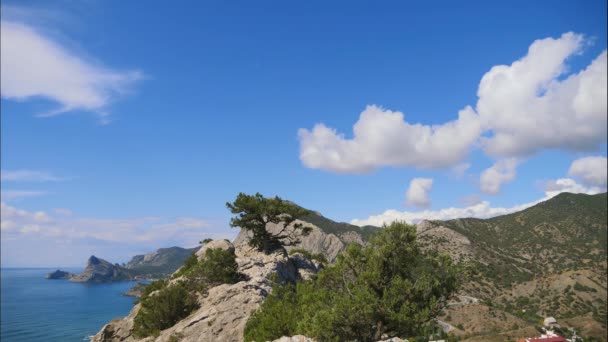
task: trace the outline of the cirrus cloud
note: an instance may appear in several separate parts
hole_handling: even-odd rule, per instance
[[[59,108],[39,115],[40,116],[52,116],[74,110],[83,110],[93,112],[107,120],[107,106],[118,96],[126,94],[132,87],[135,82],[142,79],[143,74],[138,70],[117,71],[89,62],[70,51],[57,42],[27,23],[6,19],[0,20],[0,32],[2,44],[1,55],[1,98],[16,100],[24,100],[39,97],[51,100],[59,104]]]

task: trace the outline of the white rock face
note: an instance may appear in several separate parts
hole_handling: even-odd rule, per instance
[[[205,258],[205,254],[207,249],[221,249],[229,251],[234,254],[235,249],[234,245],[230,242],[226,240],[213,240],[207,243],[196,252],[196,254],[199,260],[203,260]]]
[[[316,342],[316,341],[308,337],[300,335],[298,335],[289,337],[284,336],[282,337],[271,342]]]
[[[316,273],[317,267],[302,255],[298,254],[293,258],[289,258],[283,249],[269,255],[255,251],[245,244],[235,247],[230,243],[223,240],[215,240],[201,248],[201,252],[206,248],[221,248],[234,251],[240,272],[246,276],[247,280],[232,284],[225,284],[211,288],[206,295],[199,298],[200,308],[170,328],[161,332],[157,338],[149,337],[143,340],[139,340],[132,336],[133,321],[140,306],[136,305],[128,316],[122,320],[114,321],[104,326],[100,332],[91,339],[95,342],[134,341],[143,341],[167,342],[173,336],[184,342],[207,341],[237,342],[243,340],[244,327],[249,317],[260,305],[271,290],[272,282],[269,278],[275,273],[280,280],[294,281],[311,276]]]
[[[299,220],[297,220],[293,223],[300,223],[306,226],[312,227],[312,231],[307,236],[303,236],[300,238],[301,242],[294,246],[285,247],[288,251],[294,249],[304,249],[312,253],[320,253],[326,256],[330,262],[334,261],[337,256],[346,246],[342,240],[334,234],[328,234],[324,232],[318,227],[310,223]],[[234,242],[235,245],[245,244],[248,241],[250,234],[242,228]],[[283,226],[278,224],[269,223],[266,227],[267,230],[272,233],[277,233],[281,230]],[[361,240],[361,237],[352,231],[352,234],[344,234],[348,242]],[[293,224],[286,229],[291,232]]]

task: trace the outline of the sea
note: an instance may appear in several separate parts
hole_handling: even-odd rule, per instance
[[[1,268],[0,273],[1,282],[0,293],[0,341],[5,342],[48,341],[67,342],[88,341],[90,336],[96,334],[111,319],[127,316],[137,298],[122,296],[136,282],[118,282],[102,284],[93,284],[73,283],[66,280],[49,280],[44,278],[46,274],[57,269],[37,268]],[[67,268],[60,269],[79,274],[83,269]]]

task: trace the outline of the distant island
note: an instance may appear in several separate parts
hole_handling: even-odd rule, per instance
[[[69,279],[76,275],[76,274],[64,271],[58,269],[58,270],[49,273],[44,277],[47,279]]]

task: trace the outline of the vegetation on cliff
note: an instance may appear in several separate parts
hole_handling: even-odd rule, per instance
[[[454,264],[449,256],[421,252],[417,245],[415,227],[396,221],[374,235],[366,248],[353,243],[339,256],[336,263],[322,270],[314,280],[295,284],[277,284],[260,309],[250,318],[245,329],[245,341],[260,341],[271,340],[283,336],[304,335],[324,341],[340,341],[344,340],[377,341],[384,335],[408,337],[426,333],[432,327],[432,321],[445,306],[446,302],[459,287],[464,273],[461,267]]]
[[[284,246],[292,246],[300,243],[300,236],[305,236],[311,231],[311,227],[294,221],[309,214],[311,212],[288,201],[285,201],[278,197],[269,198],[265,198],[259,193],[252,195],[247,195],[240,192],[236,199],[233,203],[225,203],[232,214],[238,215],[231,219],[230,223],[231,227],[239,227],[247,231],[251,232],[252,235],[249,240],[249,245],[261,251],[268,253]],[[282,230],[276,233],[271,232],[266,228],[269,223],[282,225]],[[288,229],[289,225],[293,229]]]
[[[210,248],[205,251],[204,257],[198,261],[196,254],[189,258],[179,272],[175,274],[171,282],[163,280],[154,282],[146,287],[140,301],[141,307],[134,321],[133,334],[138,337],[143,337],[157,334],[162,330],[169,328],[198,308],[198,295],[211,287],[226,283],[235,283],[240,279],[234,253],[218,248]]]

